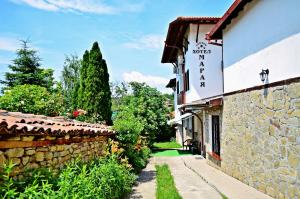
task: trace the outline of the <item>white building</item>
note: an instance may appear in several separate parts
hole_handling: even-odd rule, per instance
[[[205,36],[217,22],[220,18],[210,17],[180,17],[170,23],[162,59],[162,63],[172,63],[174,67],[175,79],[170,80],[168,87],[174,87],[175,118],[170,123],[177,123],[178,127],[177,134],[177,141],[185,145],[191,139],[197,141],[196,145],[200,152],[205,155],[205,139],[209,143],[213,142],[208,140],[208,133],[205,138],[203,121],[205,118],[203,114],[203,108],[211,107],[210,98],[221,95],[223,92],[222,55],[222,47],[209,44]]]
[[[255,1],[251,2],[247,0],[235,1],[224,16],[212,30],[208,35],[207,39],[223,39],[224,78],[224,92],[226,93],[263,84],[258,74],[264,69],[269,69],[268,83],[274,82],[300,76],[300,56],[298,56],[300,49],[300,16],[299,12],[300,4],[300,0],[271,0]]]
[[[207,158],[209,164],[253,187],[275,198],[300,198],[300,34],[300,0],[236,0],[221,18],[179,18],[170,24],[162,61],[164,63],[173,63],[175,68],[176,76],[175,98],[176,118],[170,122],[177,123],[178,128],[177,138],[184,141],[189,138],[199,141],[199,150],[202,155]],[[202,68],[202,54],[196,54],[203,52],[204,48],[208,51],[204,55],[205,61]],[[203,79],[206,87],[201,87]],[[205,32],[206,36],[207,41],[203,41]],[[201,20],[206,21],[210,23],[201,23]]]

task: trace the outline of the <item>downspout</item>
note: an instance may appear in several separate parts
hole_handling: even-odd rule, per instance
[[[181,127],[182,141],[182,146],[184,150],[184,139],[183,126],[183,121]]]
[[[196,43],[198,43],[199,30],[199,26],[201,25],[197,24],[197,30],[196,39]]]

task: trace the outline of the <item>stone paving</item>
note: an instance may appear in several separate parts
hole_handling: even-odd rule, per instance
[[[185,199],[222,199],[221,195],[214,189],[210,186],[197,175],[192,171],[186,167],[180,157],[154,157],[150,159],[150,160],[147,166],[141,173],[137,182],[136,186],[133,187],[133,191],[129,198],[132,199],[155,199],[156,186],[155,171],[155,164],[168,164],[170,168],[172,175],[173,175],[176,187],[180,195]]]
[[[142,170],[142,171],[140,174],[136,184],[133,188],[133,190],[129,197],[131,199],[155,199],[156,189],[156,181],[155,177],[156,175],[155,164],[153,164],[153,158],[151,158],[146,168]]]
[[[221,171],[210,166],[206,163],[206,159],[199,155],[195,156],[181,156],[182,160],[186,166],[192,170],[196,173],[209,184],[230,199],[271,199],[271,197],[255,189],[228,175]]]
[[[173,177],[175,182],[176,187],[180,195],[181,195],[183,199],[222,199],[221,195],[212,187],[208,184],[199,176],[194,172],[185,166],[183,160],[182,162],[181,156],[177,157],[158,157],[154,159],[153,163],[158,164],[164,164],[164,163],[168,164]]]
[[[147,166],[141,173],[137,182],[136,186],[133,187],[133,191],[129,197],[131,199],[155,199],[156,187],[156,182],[155,175],[156,177],[155,164],[168,164],[174,179],[176,188],[183,199],[222,199],[221,193],[228,197],[230,199],[270,199],[272,198],[243,183],[208,165],[202,156],[198,156],[186,155],[188,156],[170,157],[152,157]]]

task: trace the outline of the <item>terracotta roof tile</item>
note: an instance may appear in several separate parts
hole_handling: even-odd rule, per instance
[[[91,135],[106,134],[110,134],[114,133],[108,126],[101,124],[94,124],[76,121],[76,120],[65,119],[64,117],[49,117],[41,115],[26,114],[18,112],[8,112],[4,110],[0,110],[0,134],[4,135],[5,134],[35,135],[62,135],[60,136],[69,135]]]

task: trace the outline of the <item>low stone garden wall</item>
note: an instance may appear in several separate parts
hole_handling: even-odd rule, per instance
[[[0,142],[0,166],[10,161],[16,165],[14,169],[13,175],[17,175],[23,172],[24,170],[42,167],[49,167],[54,169],[58,169],[63,167],[66,163],[79,157],[83,160],[89,160],[95,157],[98,157],[102,155],[108,140],[109,135],[92,136],[88,136],[84,136],[70,137],[69,136],[61,137],[52,137],[48,136],[44,137],[38,136],[11,136],[6,138],[2,138]]]
[[[296,81],[274,86],[274,87],[245,91],[224,96],[222,131],[221,138],[221,169],[226,173],[259,190],[275,198],[300,198],[300,82]]]

